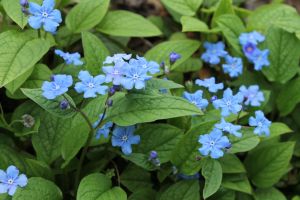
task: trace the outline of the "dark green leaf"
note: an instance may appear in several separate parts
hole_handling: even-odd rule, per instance
[[[159,199],[160,200],[198,200],[200,199],[200,195],[199,190],[200,189],[199,182],[197,181],[181,181],[179,182],[178,182],[173,185],[171,185],[168,189],[164,191]]]

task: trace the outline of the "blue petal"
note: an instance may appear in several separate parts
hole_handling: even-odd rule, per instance
[[[124,144],[123,144],[121,148],[122,148],[122,152],[126,155],[130,155],[132,153],[132,149],[130,144],[126,143]]]
[[[8,194],[11,196],[13,196],[15,193],[17,189],[17,186],[13,185],[11,185],[8,190]]]
[[[12,166],[12,165],[8,167],[6,171],[8,177],[14,179],[16,179],[17,178],[19,174],[19,170],[14,166]]]
[[[61,23],[62,21],[61,12],[58,10],[56,9],[52,11],[51,14],[51,19],[58,23]]]
[[[7,178],[6,172],[2,170],[0,170],[0,182],[6,182]]]
[[[28,181],[27,177],[23,174],[21,174],[15,181],[15,183],[21,187],[23,187],[27,185]]]
[[[8,189],[8,184],[0,183],[0,194],[7,193]]]
[[[40,29],[42,25],[42,18],[39,16],[30,16],[28,20],[29,25],[34,29]]]
[[[44,30],[51,33],[55,33],[57,28],[59,25],[58,23],[50,19],[46,19],[44,22],[43,29],[44,27]]]
[[[55,0],[44,0],[42,6],[48,10],[53,10],[55,6]]]
[[[31,2],[29,2],[29,13],[33,15],[35,15],[39,14],[41,10],[41,6],[35,3]]]

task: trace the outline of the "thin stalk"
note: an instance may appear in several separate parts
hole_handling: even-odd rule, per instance
[[[112,159],[111,162],[113,165],[115,169],[117,177],[118,186],[120,187],[120,181],[121,183],[120,176],[118,168],[116,164]]]
[[[38,34],[38,38],[41,38],[41,30],[39,29],[37,30]]]

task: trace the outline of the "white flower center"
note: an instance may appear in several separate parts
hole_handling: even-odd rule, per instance
[[[90,88],[94,88],[96,86],[92,83],[88,83],[88,87]]]
[[[46,12],[42,12],[42,16],[43,18],[47,18],[48,17],[48,13]]]
[[[147,68],[147,65],[145,64],[141,66],[145,69]]]
[[[141,77],[137,74],[134,74],[133,77],[134,80],[137,80]]]
[[[258,122],[258,127],[262,127],[263,126],[262,122]]]
[[[228,106],[230,106],[232,104],[231,101],[227,101],[226,104]]]
[[[60,85],[59,85],[55,83],[54,84],[54,90],[59,90],[60,89]]]
[[[117,70],[114,70],[113,73],[115,75],[119,75],[121,73]]]
[[[127,142],[128,140],[128,139],[127,135],[123,135],[121,139],[123,142]]]
[[[12,179],[8,179],[7,183],[10,185],[12,185],[14,182],[14,180]]]
[[[210,141],[210,146],[214,146],[215,144],[215,142],[214,141]]]

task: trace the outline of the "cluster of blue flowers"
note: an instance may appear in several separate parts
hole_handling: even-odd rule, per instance
[[[14,166],[9,166],[6,171],[0,170],[0,194],[8,193],[8,195],[13,196],[15,193],[18,187],[24,187],[27,185],[28,181],[27,177],[23,174],[19,174],[19,170]]]

